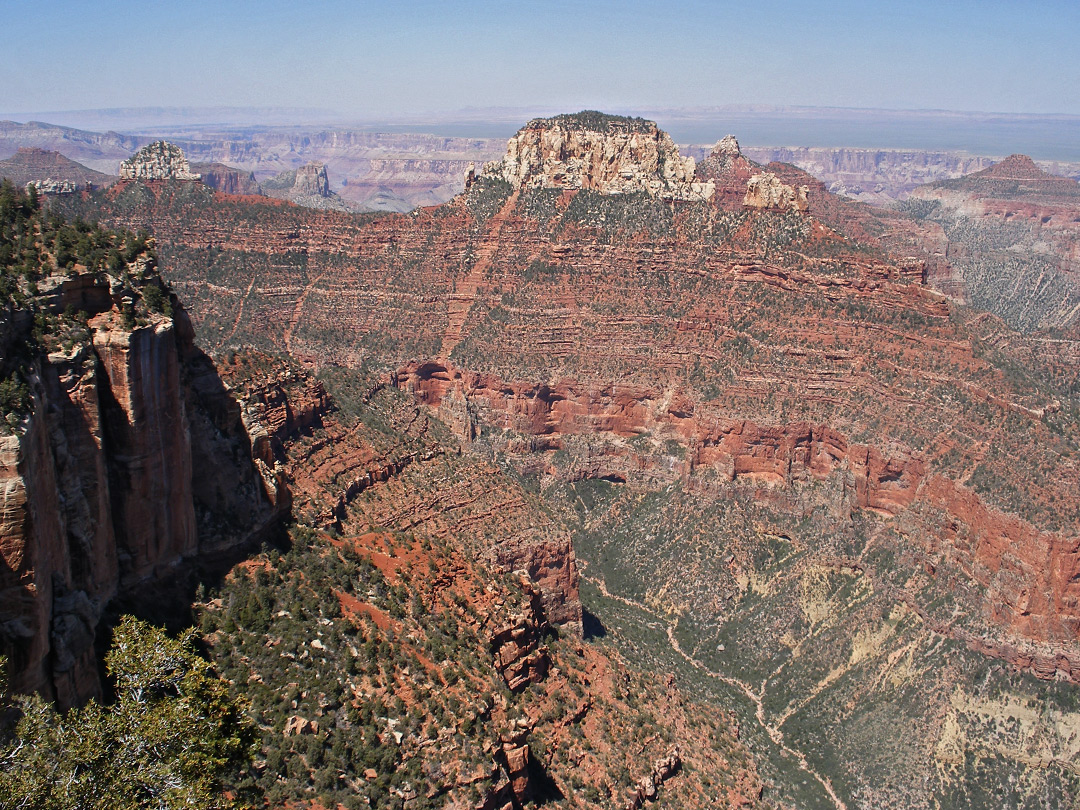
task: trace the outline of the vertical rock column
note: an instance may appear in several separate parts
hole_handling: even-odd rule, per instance
[[[110,450],[110,485],[122,583],[136,584],[160,575],[159,569],[173,565],[197,551],[196,523],[191,492],[192,472],[190,442],[180,379],[179,358],[172,320],[128,331],[111,329],[95,332],[94,341],[108,386],[103,392],[106,435]]]

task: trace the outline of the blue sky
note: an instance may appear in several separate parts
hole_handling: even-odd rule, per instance
[[[625,109],[743,104],[796,105],[1080,114],[1080,0],[1046,2],[942,0],[887,3],[868,0],[757,0],[753,2],[578,2],[571,0],[540,2],[371,2],[264,0],[170,3],[0,0],[0,112],[143,106],[296,106],[329,109],[356,116],[388,116],[488,106]]]

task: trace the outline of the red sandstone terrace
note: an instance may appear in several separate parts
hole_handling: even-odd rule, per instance
[[[470,806],[504,807],[585,788],[622,806],[706,806],[718,793],[732,805],[815,795],[822,806],[920,806],[995,779],[1030,779],[1030,794],[1060,795],[1075,745],[1071,691],[1080,679],[1080,424],[1075,381],[1080,347],[1069,332],[1022,331],[963,302],[985,288],[955,246],[966,231],[930,204],[884,213],[849,203],[790,166],[752,164],[727,137],[700,163],[684,160],[653,123],[586,113],[530,123],[500,161],[468,174],[466,192],[447,204],[407,215],[359,216],[212,191],[169,144],[157,144],[109,191],[43,194],[59,210],[155,234],[120,238],[128,261],[43,279],[35,298],[64,314],[29,374],[32,407],[9,464],[2,622],[18,685],[76,704],[98,690],[94,641],[113,611],[163,601],[162,589],[245,549],[291,518],[288,558],[269,548],[238,565],[197,608],[209,651],[237,691],[257,701],[271,790],[287,766],[291,796],[313,798],[309,783],[353,768],[349,790],[379,795],[376,741],[403,763],[422,764],[434,796],[480,792]],[[217,370],[195,347],[185,314],[156,278],[154,244],[164,272],[190,306],[201,343],[219,356]],[[296,752],[326,739],[330,757],[363,738],[365,766],[326,764]],[[975,776],[958,771],[970,753],[989,766]],[[763,786],[735,739],[753,743]],[[1053,311],[1043,288],[1026,315]],[[624,746],[630,702],[640,731]],[[391,773],[404,796],[415,774]]]
[[[710,470],[723,481],[751,480],[779,488],[803,479],[851,478],[856,506],[917,527],[909,542],[946,560],[983,594],[971,619],[985,625],[984,649],[1028,649],[1040,676],[1080,677],[1079,503],[1075,426],[1062,411],[1060,381],[1017,336],[967,314],[926,285],[934,257],[890,253],[886,244],[911,244],[918,227],[846,205],[789,167],[756,167],[726,141],[694,170],[693,182],[710,193],[688,191],[685,164],[672,176],[649,174],[656,161],[642,146],[612,146],[609,159],[622,166],[626,186],[609,196],[576,179],[573,146],[511,145],[507,163],[484,169],[465,195],[442,207],[368,220],[217,196],[194,207],[163,186],[132,207],[128,189],[113,192],[101,215],[115,222],[152,229],[163,246],[171,279],[199,315],[199,329],[211,345],[283,345],[310,366],[333,364],[373,369],[435,410],[468,442],[483,434],[524,469],[551,469],[543,454],[567,449],[572,477],[698,482]],[[750,178],[770,174],[776,205],[747,194]],[[687,449],[677,463],[661,462],[655,448],[669,438]],[[574,437],[600,437],[585,455]],[[783,201],[796,198],[804,185],[808,211]],[[1033,372],[1023,379],[1008,370],[1019,362]],[[637,436],[649,437],[648,447],[633,447]],[[996,353],[984,349],[992,331]]]

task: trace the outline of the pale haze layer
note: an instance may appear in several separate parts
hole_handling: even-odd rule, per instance
[[[657,2],[282,2],[275,0],[240,2],[9,2],[1,4],[0,110],[4,112],[150,106],[284,106],[314,108],[377,118],[492,106],[623,109],[753,104],[1080,114],[1080,55],[1074,39],[1080,28],[1080,4],[1073,0],[1032,3],[918,0],[903,3],[758,1],[749,3]]]

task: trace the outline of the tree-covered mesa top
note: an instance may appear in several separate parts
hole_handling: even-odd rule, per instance
[[[152,241],[147,235],[113,231],[79,219],[71,221],[42,205],[33,185],[26,191],[5,180],[0,186],[0,382],[0,408],[6,424],[11,425],[30,405],[26,381],[34,358],[43,352],[67,349],[89,338],[88,321],[91,313],[61,306],[63,286],[73,278],[90,276],[90,283],[107,291],[107,300],[119,308],[122,328],[130,329],[147,322],[153,313],[171,315],[171,305],[167,289],[155,270],[157,263]]]
[[[17,188],[7,180],[0,187],[0,295],[3,301],[25,307],[37,291],[37,282],[56,273],[68,276],[83,272],[116,278],[122,278],[140,258],[148,266],[156,265],[147,235],[112,231],[79,219],[69,223],[59,214],[42,208],[34,186],[25,191]]]
[[[527,123],[525,129],[539,129],[557,125],[572,128],[607,133],[623,132],[628,133],[638,132],[642,133],[655,131],[657,127],[655,122],[638,117],[619,116],[592,110],[586,110],[576,113],[561,114],[548,118],[536,118]]]

